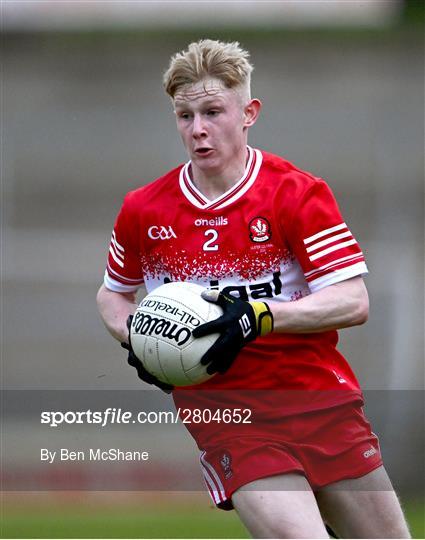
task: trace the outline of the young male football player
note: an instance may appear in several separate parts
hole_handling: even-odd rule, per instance
[[[173,389],[146,373],[130,348],[126,321],[136,310],[136,291],[144,282],[148,292],[167,281],[192,281],[207,287],[205,298],[222,306],[223,316],[194,330],[195,337],[215,332],[221,335],[202,360],[216,376],[191,391],[175,389],[173,395],[177,405],[188,406],[193,399],[197,407],[214,408],[228,403],[223,396],[229,391],[235,404],[248,403],[258,421],[247,426],[205,423],[188,426],[201,452],[201,464],[207,486],[218,508],[234,509],[254,537],[327,538],[324,521],[341,537],[408,538],[409,533],[398,501],[382,463],[379,444],[364,415],[362,393],[349,364],[336,349],[337,329],[365,323],[368,315],[368,297],[362,277],[367,271],[362,251],[343,219],[328,185],[282,158],[247,146],[248,131],[258,119],[262,103],[250,95],[251,66],[248,53],[237,44],[203,39],[174,56],[164,77],[165,90],[171,98],[179,132],[190,160],[149,184],[128,194],[117,218],[110,245],[108,266],[98,296],[99,310],[109,332],[129,350],[129,363],[137,368],[140,378],[169,392]]]

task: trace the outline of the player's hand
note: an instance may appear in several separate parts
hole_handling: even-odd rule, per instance
[[[134,352],[131,345],[130,334],[130,329],[133,316],[130,314],[126,322],[129,333],[128,339],[130,343],[121,342],[121,346],[128,351],[128,364],[136,369],[139,378],[148,384],[152,384],[156,386],[162,390],[166,393],[171,393],[174,387],[157,379],[154,375],[150,374],[144,367],[141,361],[137,357]]]
[[[207,372],[211,374],[216,372],[223,373],[229,368],[244,345],[260,336],[264,336],[273,330],[273,316],[267,304],[262,302],[246,302],[230,295],[224,294],[215,290],[206,290],[201,294],[205,300],[216,303],[223,309],[223,315],[215,320],[206,323],[193,330],[193,336],[197,338],[214,333],[220,333],[220,337],[216,341],[204,355],[201,360],[201,364],[208,365]]]

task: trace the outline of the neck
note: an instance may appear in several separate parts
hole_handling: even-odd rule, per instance
[[[211,201],[219,197],[227,191],[240,180],[244,173],[249,155],[247,147],[245,146],[227,165],[216,170],[202,170],[193,163],[191,165],[192,174],[191,174],[193,182],[199,191]]]

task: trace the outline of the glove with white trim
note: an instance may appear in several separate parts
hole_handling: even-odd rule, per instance
[[[216,319],[206,323],[193,330],[193,336],[197,338],[214,333],[220,333],[220,337],[216,341],[204,355],[201,360],[201,364],[208,365],[207,371],[210,375],[216,372],[223,373],[229,369],[242,347],[259,336],[264,336],[273,331],[273,316],[268,305],[262,301],[246,302],[230,295],[222,293],[216,290],[207,290],[202,293],[202,297],[206,300],[218,304],[223,310],[223,315]]]
[[[174,387],[157,379],[154,375],[150,374],[144,367],[141,361],[137,357],[134,352],[131,344],[130,333],[130,329],[133,315],[129,315],[126,322],[127,327],[129,331],[128,339],[129,343],[122,342],[120,346],[128,351],[128,364],[136,369],[139,378],[148,384],[152,384],[156,386],[166,393],[171,393]]]

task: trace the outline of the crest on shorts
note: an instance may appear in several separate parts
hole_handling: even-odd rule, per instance
[[[249,224],[249,232],[250,238],[253,242],[260,243],[268,241],[271,237],[271,228],[269,223],[267,219],[259,216],[252,219]]]
[[[228,451],[224,451],[224,452],[220,460],[220,464],[223,470],[225,479],[229,479],[233,476],[233,472],[231,468],[232,460],[230,453]]]

